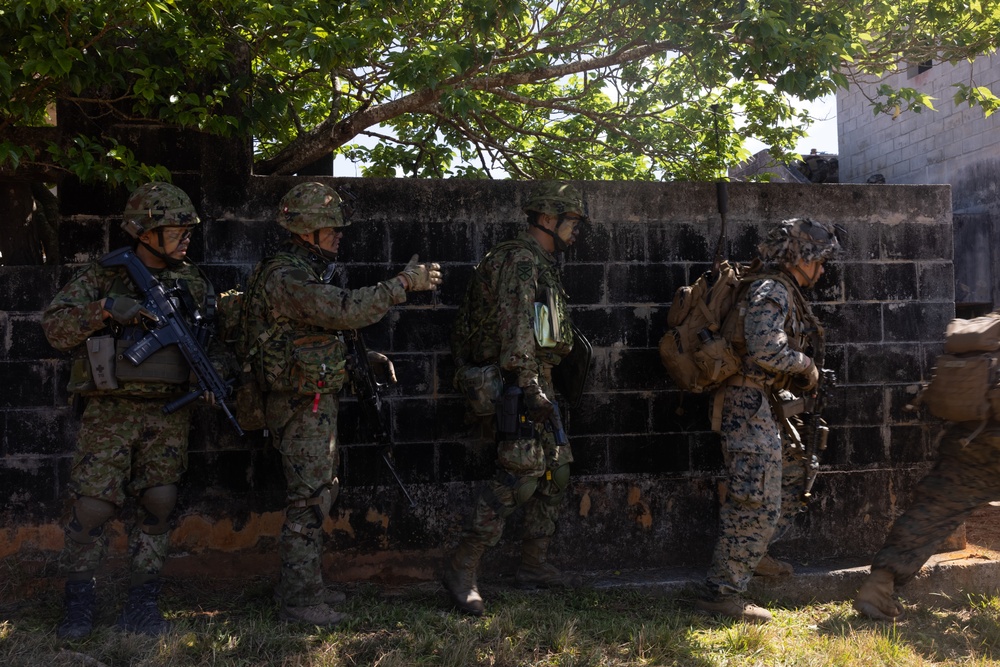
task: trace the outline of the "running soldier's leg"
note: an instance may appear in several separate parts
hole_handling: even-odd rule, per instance
[[[912,579],[926,561],[968,516],[976,508],[986,502],[1000,499],[1000,427],[990,427],[964,448],[958,440],[968,433],[955,427],[942,441],[939,452],[939,460],[932,470],[918,485],[914,493],[914,503],[896,520],[884,545],[873,560],[872,570],[883,569],[893,572],[896,587],[902,586]]]

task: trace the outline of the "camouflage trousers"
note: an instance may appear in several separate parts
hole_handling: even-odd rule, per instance
[[[322,558],[324,532],[323,523],[330,508],[317,504],[306,504],[330,489],[338,466],[336,443],[336,429],[339,400],[336,394],[324,394],[314,409],[314,396],[288,392],[272,392],[266,397],[266,425],[274,437],[275,445],[282,455],[282,464],[287,487],[287,507],[280,539],[281,567],[279,589],[284,602],[289,606],[310,606],[323,602]]]
[[[760,561],[768,551],[768,547],[786,532],[799,509],[798,500],[804,474],[801,461],[789,450],[783,448],[781,434],[768,401],[761,390],[751,387],[727,387],[724,392],[722,417],[723,451],[727,471],[726,490],[720,501],[718,536],[706,582],[709,592],[717,597],[744,593]]]
[[[570,444],[557,446],[552,432],[536,424],[535,438],[501,441],[497,443],[496,476],[488,482],[478,497],[472,513],[462,535],[462,540],[489,547],[496,545],[501,538],[506,520],[518,507],[525,507],[522,539],[527,540],[548,537],[554,534],[559,510],[567,487],[568,471],[561,481],[552,472],[573,461]]]
[[[87,399],[70,474],[70,490],[77,496],[97,498],[121,507],[127,496],[139,497],[147,488],[178,483],[186,469],[190,410],[186,408],[168,415],[161,413],[166,400],[131,397],[96,396]],[[137,503],[135,524],[130,528],[128,552],[133,580],[158,576],[168,554],[169,532],[151,536],[140,529],[148,516],[141,504]],[[65,544],[60,557],[60,567],[71,579],[91,578],[105,558],[109,546],[106,533],[90,544],[82,544],[70,539],[67,521]]]
[[[911,580],[927,560],[940,546],[969,516],[979,506],[991,501],[1000,500],[1000,424],[993,423],[964,448],[958,440],[969,435],[969,430],[960,426],[952,427],[942,440],[936,465],[918,485],[913,495],[914,502],[895,522],[883,546],[873,560],[872,569],[886,569],[893,573],[896,586],[902,586]]]

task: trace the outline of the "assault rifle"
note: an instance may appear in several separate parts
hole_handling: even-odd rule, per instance
[[[144,294],[144,307],[151,315],[156,324],[143,337],[127,349],[122,355],[137,367],[154,353],[167,345],[176,344],[183,354],[196,378],[196,388],[189,393],[166,405],[163,409],[165,415],[176,411],[211,391],[216,403],[223,411],[240,436],[245,433],[226,404],[226,400],[232,392],[232,384],[221,377],[212,364],[201,340],[193,333],[171,298],[171,294],[138,257],[131,248],[126,247],[110,252],[98,261],[104,267],[123,266],[134,284]],[[193,312],[196,322],[200,322],[201,316]]]
[[[829,433],[829,429],[822,415],[836,382],[835,371],[831,369],[821,368],[817,385],[814,391],[811,409],[803,415],[805,424],[802,438],[803,462],[805,475],[801,497],[801,501],[803,509],[812,501],[811,491],[819,471],[819,456],[826,449]]]
[[[408,491],[394,463],[392,440],[382,417],[382,400],[381,393],[388,384],[377,379],[368,359],[368,353],[361,334],[356,330],[344,330],[343,334],[346,346],[347,371],[364,418],[376,442],[383,446],[381,457],[412,508],[418,505]]]

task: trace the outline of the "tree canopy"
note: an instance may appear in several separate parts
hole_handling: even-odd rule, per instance
[[[497,170],[515,178],[643,179],[707,179],[744,157],[743,138],[758,138],[780,156],[791,150],[808,121],[790,99],[812,100],[849,84],[852,77],[872,77],[924,60],[956,62],[994,51],[1000,43],[1000,3],[975,0],[348,0],[343,2],[270,0],[7,0],[0,4],[0,169],[33,169],[52,179],[69,172],[89,181],[127,182],[165,174],[157,166],[139,164],[130,150],[97,129],[106,120],[167,125],[253,141],[256,174],[290,174],[334,151],[364,164],[364,175],[487,177]],[[96,120],[95,131],[49,139],[41,127],[56,102],[77,108]],[[872,102],[876,110],[921,109],[932,102],[916,90],[883,88]],[[972,82],[955,90],[956,98],[994,110],[998,101],[989,90]]]

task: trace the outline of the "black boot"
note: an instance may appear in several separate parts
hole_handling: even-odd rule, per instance
[[[95,582],[93,578],[87,580],[77,581],[67,581],[65,585],[65,615],[56,632],[58,638],[71,640],[80,639],[90,634],[93,627],[93,619],[96,605]]]
[[[152,636],[162,635],[169,631],[171,625],[163,617],[157,605],[157,601],[162,583],[158,580],[152,580],[140,585],[132,586],[129,590],[127,601],[116,623],[117,627],[122,630]]]

